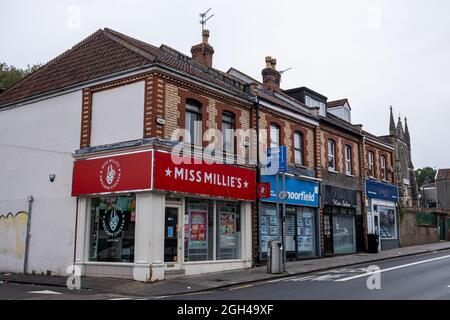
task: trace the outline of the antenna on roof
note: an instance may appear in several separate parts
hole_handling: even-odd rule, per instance
[[[210,7],[206,12],[202,13],[199,14],[199,15],[201,18],[200,23],[202,26],[202,31],[205,30],[205,26],[207,21],[211,19],[214,15],[215,14],[213,14],[208,17],[207,16],[207,15],[211,9]]]
[[[278,72],[280,73],[281,74],[282,74],[294,68],[292,67],[290,67],[286,69]]]

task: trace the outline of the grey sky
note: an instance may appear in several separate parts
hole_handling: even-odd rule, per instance
[[[191,45],[200,42],[200,29],[198,13],[212,7],[215,15],[208,25],[211,32],[210,43],[215,47],[214,66],[226,72],[231,65],[259,79],[266,54],[277,58],[279,69],[294,68],[283,74],[282,85],[284,89],[300,86],[307,86],[325,95],[330,99],[349,98],[354,123],[363,123],[366,130],[378,135],[388,134],[389,106],[393,104],[396,120],[400,112],[403,119],[407,115],[412,138],[414,166],[450,167],[450,145],[448,141],[450,130],[450,2],[446,0],[384,0],[246,1],[192,1],[184,0],[150,1],[86,0],[80,1],[18,0],[2,2],[0,16],[1,43],[0,48],[0,60],[19,67],[38,62],[47,62],[99,28],[108,27],[155,45],[167,44],[189,55]]]

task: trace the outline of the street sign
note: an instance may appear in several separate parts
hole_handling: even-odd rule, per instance
[[[274,175],[278,173],[283,173],[287,171],[287,150],[286,146],[279,146],[281,147],[267,148],[267,163],[261,170],[261,175]]]

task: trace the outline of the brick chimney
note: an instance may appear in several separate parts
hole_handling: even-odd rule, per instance
[[[266,68],[262,70],[263,82],[263,87],[264,89],[273,90],[278,90],[280,89],[280,85],[281,75],[276,69],[276,59],[273,59],[273,58],[269,56],[265,58],[266,64]]]
[[[202,43],[195,45],[191,48],[192,59],[197,62],[207,67],[212,68],[212,60],[214,52],[214,50],[212,46],[208,43],[209,34],[209,30],[203,30],[202,33]]]

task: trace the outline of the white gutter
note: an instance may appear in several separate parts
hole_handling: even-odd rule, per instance
[[[306,122],[312,125],[317,126],[318,126],[320,122],[312,120],[304,116],[298,114],[289,110],[284,109],[264,101],[260,101],[260,105],[262,105],[268,108],[288,116],[293,118],[299,120]]]
[[[363,133],[364,137],[366,137],[366,140],[373,143],[378,145],[381,146],[382,146],[391,150],[394,151],[395,149],[394,147],[390,145],[379,141],[374,139],[367,135]]]

